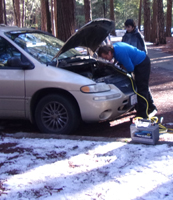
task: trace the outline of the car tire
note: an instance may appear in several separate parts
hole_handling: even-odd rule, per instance
[[[68,98],[61,95],[53,94],[45,97],[41,99],[37,105],[35,112],[35,118],[36,124],[40,131],[44,133],[63,134],[70,134],[79,126],[80,122],[80,117],[79,112],[75,103],[71,98]]]

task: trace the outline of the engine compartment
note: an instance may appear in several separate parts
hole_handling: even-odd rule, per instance
[[[93,80],[94,81],[98,83],[100,82],[104,82],[108,84],[113,84],[117,87],[124,93],[129,93],[133,92],[131,82],[129,78],[124,71],[114,65],[114,64],[100,60],[87,56],[83,56],[85,57],[76,57],[60,60],[58,66],[60,68],[62,68],[72,72],[76,73]]]

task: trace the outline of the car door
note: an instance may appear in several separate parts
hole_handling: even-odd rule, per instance
[[[25,70],[24,70],[16,63],[15,59],[14,59],[13,63],[8,61],[12,58],[18,58],[21,59],[22,54],[11,44],[7,41],[4,38],[0,37],[0,118],[12,118],[16,117],[16,118],[25,116],[25,89],[24,78]]]

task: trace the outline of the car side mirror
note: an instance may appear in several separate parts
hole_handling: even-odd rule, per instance
[[[34,67],[28,62],[26,62],[22,63],[22,61],[20,67],[23,69],[33,69]]]

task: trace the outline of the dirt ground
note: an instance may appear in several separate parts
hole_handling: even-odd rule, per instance
[[[163,117],[163,124],[168,128],[173,128],[173,77],[173,70],[168,70],[168,69],[153,67],[155,68],[151,68],[150,83],[150,88],[153,98],[159,112],[155,115],[159,118]],[[136,113],[135,111],[130,112],[132,113],[128,113],[120,118],[114,121],[94,124],[82,124],[76,132],[75,135],[88,136],[111,137],[121,137],[130,138],[130,127],[132,118],[134,118]],[[36,127],[28,121],[14,120],[0,120],[0,128],[2,133],[30,132],[39,133]],[[157,46],[153,45],[148,48],[160,48],[164,52],[171,53],[169,54],[173,55],[173,48],[171,48],[167,45],[163,45]]]

